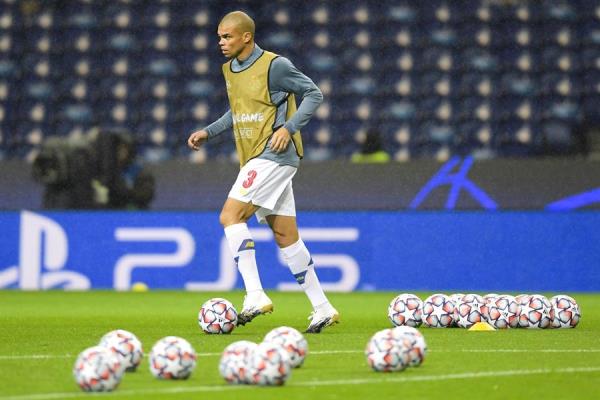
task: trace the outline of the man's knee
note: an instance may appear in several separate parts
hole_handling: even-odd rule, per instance
[[[231,214],[231,212],[224,210],[222,210],[219,217],[220,224],[224,227],[237,223]]]
[[[245,223],[248,219],[243,212],[239,211],[231,210],[222,210],[220,215],[219,220],[222,226],[225,227],[236,224],[241,223]]]
[[[251,204],[247,204],[239,202],[228,201],[225,204],[220,214],[219,218],[220,224],[224,227],[239,223],[245,223],[252,216],[255,211],[256,207]]]
[[[274,237],[276,242],[280,248],[284,248],[289,246],[295,243],[299,240],[299,235],[296,229],[274,229],[273,231]]]
[[[296,243],[299,239],[299,235],[295,217],[291,217],[274,215],[270,215],[266,217],[266,219],[273,233],[276,242],[280,248],[284,248]]]

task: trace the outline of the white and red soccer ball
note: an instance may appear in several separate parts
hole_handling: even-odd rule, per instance
[[[101,346],[95,346],[87,349],[80,353],[77,358],[73,368],[73,374],[76,382],[83,391],[90,392],[102,392],[114,390],[119,384],[124,372],[124,368],[120,358],[116,353],[111,350]]]
[[[487,303],[491,301],[495,301],[500,295],[495,293],[489,293],[483,296],[484,303],[484,305],[482,308],[482,312],[483,316],[487,322],[488,316],[488,310]]]
[[[423,301],[423,310],[422,321],[425,326],[436,328],[444,328],[451,327],[454,321],[453,317],[455,308],[454,303],[450,298],[450,297],[444,294],[433,294]]]
[[[424,337],[420,331],[413,327],[405,326],[400,326],[392,329],[392,336],[398,340],[407,338],[410,342],[408,353],[409,353],[409,366],[416,367],[422,364],[427,353],[427,346]]]
[[[525,311],[526,313],[526,308],[529,302],[529,299],[531,295],[527,294],[520,294],[516,296],[515,295],[515,300],[519,303],[521,312]],[[523,323],[521,320],[521,314],[519,317],[519,322],[518,327],[523,328],[527,328],[529,324],[526,320]]]
[[[307,341],[299,331],[293,328],[284,326],[271,330],[265,337],[263,341],[278,345],[285,349],[288,353],[291,367],[296,368],[301,367],[308,352],[308,345]]]
[[[520,306],[513,296],[507,295],[501,295],[496,298],[489,300],[486,304],[487,309],[486,312],[487,313],[486,318],[488,323],[494,327],[499,329],[514,328],[518,327],[521,310]]]
[[[381,372],[388,372],[401,371],[407,368],[412,361],[410,352],[411,348],[411,340],[403,335],[394,335],[393,329],[385,329],[374,334],[367,344],[365,351],[367,362],[374,371]]]
[[[553,310],[552,328],[573,328],[577,326],[581,317],[581,314],[579,306],[573,297],[565,295],[556,295],[550,299]]]
[[[459,301],[461,301],[465,294],[461,293],[454,293],[449,296],[451,301],[456,305]]]
[[[228,383],[235,384],[247,384],[251,383],[250,379],[249,370],[250,359],[253,355],[254,351],[258,345],[249,341],[244,340],[234,342],[227,346],[222,353],[219,364],[219,373]]]
[[[187,379],[196,367],[196,352],[188,341],[182,338],[174,336],[168,336],[161,339],[153,346],[149,356],[149,364],[152,375],[160,379]]]
[[[523,296],[520,303],[521,309],[519,320],[519,326],[523,328],[536,329],[543,329],[551,327],[551,325],[554,315],[554,311],[550,302],[545,296],[537,294],[533,294],[535,295]]]
[[[388,317],[394,326],[407,326],[416,327],[420,326],[422,322],[423,304],[420,298],[413,294],[404,293],[399,295],[392,300],[388,308]]]
[[[461,293],[455,293],[450,295],[449,294],[450,301],[456,306],[461,300],[464,295],[465,297],[465,294]],[[453,321],[454,319],[452,326],[457,326],[457,322],[454,318],[454,313],[453,315]]]
[[[527,294],[520,294],[516,296],[515,295],[515,299],[520,305],[524,299],[529,297],[531,295]]]
[[[106,333],[101,339],[99,345],[108,348],[117,354],[120,358],[126,371],[135,371],[142,360],[143,354],[142,344],[134,334],[125,330],[118,329]]]
[[[238,314],[232,303],[225,299],[221,298],[214,298],[205,302],[200,309],[198,316],[198,321],[199,325],[204,332],[210,334],[228,334],[233,331],[237,324]]]
[[[469,328],[477,323],[486,321],[485,313],[487,312],[486,302],[482,296],[475,294],[468,294],[463,296],[458,300],[456,301],[454,311],[453,318],[456,325],[463,328]]]
[[[291,374],[291,367],[288,352],[283,348],[275,343],[263,342],[256,347],[249,358],[248,367],[248,383],[264,386],[279,386],[284,384]]]

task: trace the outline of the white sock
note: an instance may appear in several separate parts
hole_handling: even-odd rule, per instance
[[[251,235],[246,223],[241,223],[227,226],[224,230],[229,246],[243,280],[247,292],[259,291],[263,290],[258,271],[255,255],[254,241]]]
[[[327,298],[321,286],[314,269],[314,264],[308,250],[300,238],[296,243],[281,249],[285,260],[297,281],[305,292],[311,303],[314,308],[329,303]]]

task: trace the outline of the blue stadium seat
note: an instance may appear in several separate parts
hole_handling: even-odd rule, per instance
[[[504,96],[499,98],[497,104],[497,108],[499,111],[499,120],[504,121],[516,121],[524,123],[531,123],[532,121],[536,121],[540,119],[540,105],[530,97]]]
[[[493,111],[490,101],[486,98],[474,95],[462,98],[456,110],[455,109],[456,118],[460,121],[466,121],[480,123],[488,123],[497,117]]]
[[[432,70],[447,72],[451,72],[454,68],[456,64],[455,57],[450,49],[443,48],[439,47],[433,47],[426,50],[422,53],[421,63],[417,64],[422,69],[431,71]]]
[[[545,95],[554,95],[573,98],[579,96],[582,91],[578,81],[572,75],[564,73],[547,73],[541,76],[540,81],[540,94]]]
[[[547,46],[542,52],[541,61],[544,69],[548,71],[558,71],[566,73],[577,73],[581,67],[579,55],[575,52],[566,50],[557,46]]]
[[[20,96],[22,95],[28,98],[43,102],[47,102],[53,100],[56,94],[54,90],[53,86],[51,82],[46,80],[32,80],[27,81],[24,86],[25,86],[24,90],[20,93],[16,93],[12,96]]]
[[[341,74],[343,83],[338,92],[340,95],[357,96],[367,96],[373,93],[376,89],[377,83],[376,79],[369,74],[365,73],[356,72],[352,73]]]
[[[499,155],[507,157],[523,157],[535,155],[538,150],[534,146],[540,133],[539,129],[529,124],[516,121],[508,121],[508,122],[493,124],[492,129],[494,130],[493,139],[493,145]]]
[[[417,116],[417,111],[418,109],[416,101],[401,100],[390,102],[384,109],[380,110],[380,114],[381,118],[386,119],[402,122],[415,120]]]
[[[465,156],[472,155],[478,158],[491,158],[496,155],[496,151],[493,147],[492,138],[493,140],[493,132],[490,124],[481,122],[469,121],[458,125],[454,142],[452,147],[454,155]]]
[[[414,78],[414,90],[416,95],[422,97],[428,97],[441,96],[445,93],[441,87],[446,84],[450,86],[450,76],[442,71],[433,70],[428,72],[424,71],[420,74],[415,74]],[[449,87],[445,90],[451,91],[452,88]]]
[[[499,68],[499,57],[490,51],[479,48],[466,48],[462,56],[464,67],[474,71],[491,73],[496,72]]]
[[[91,6],[89,9],[85,9],[73,10],[73,12],[67,16],[65,22],[61,24],[63,28],[68,27],[84,29],[91,29],[96,28],[102,23],[98,19]],[[74,1],[69,3],[75,3]]]
[[[542,114],[543,118],[556,119],[575,122],[580,116],[581,110],[579,104],[573,99],[566,99],[561,96],[547,96],[543,98],[541,103],[543,108]]]
[[[455,94],[461,97],[465,97],[478,95],[483,97],[495,95],[499,90],[498,83],[491,75],[483,73],[469,73],[460,74],[456,87]]]
[[[544,7],[540,7],[544,13],[546,18],[552,21],[561,22],[574,22],[578,19],[578,14],[574,6],[573,2],[561,1],[545,1]]]
[[[399,2],[387,2],[387,7],[382,14],[385,16],[386,21],[387,21],[404,25],[417,23],[419,15],[419,9],[417,5],[412,2],[408,1],[403,1]]]
[[[558,154],[558,155],[570,153],[574,145],[573,126],[561,120],[549,120],[543,123],[539,140],[540,151],[546,154]]]
[[[528,96],[532,96],[540,91],[537,83],[538,79],[536,75],[532,74],[516,71],[514,72],[509,72],[503,75],[499,83],[499,93],[502,95]]]

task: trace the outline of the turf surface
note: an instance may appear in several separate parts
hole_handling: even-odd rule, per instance
[[[91,398],[75,385],[71,371],[75,358],[80,351],[97,343],[104,333],[119,328],[133,331],[142,342],[146,353],[161,336],[174,335],[187,338],[198,353],[198,365],[190,379],[183,381],[160,381],[151,377],[145,357],[137,372],[126,374],[117,390],[100,397],[127,399],[174,399],[232,397],[243,399],[484,399],[600,399],[600,295],[573,294],[582,309],[582,320],[577,328],[556,330],[511,330],[491,332],[471,332],[461,329],[421,329],[430,350],[422,366],[395,373],[375,373],[367,366],[363,352],[366,342],[375,331],[388,327],[387,304],[398,293],[369,293],[331,294],[330,298],[341,313],[342,323],[315,335],[306,335],[309,345],[309,354],[302,368],[294,370],[285,387],[228,386],[218,374],[219,353],[231,342],[244,339],[259,342],[270,329],[286,324],[303,331],[307,325],[308,303],[302,293],[270,293],[275,305],[275,312],[237,329],[230,335],[205,335],[199,330],[196,319],[199,306],[209,298],[218,296],[227,298],[237,305],[241,304],[243,293],[148,292],[144,293],[86,292],[77,293],[0,291],[0,399],[54,399]],[[423,299],[428,293],[418,293]]]

